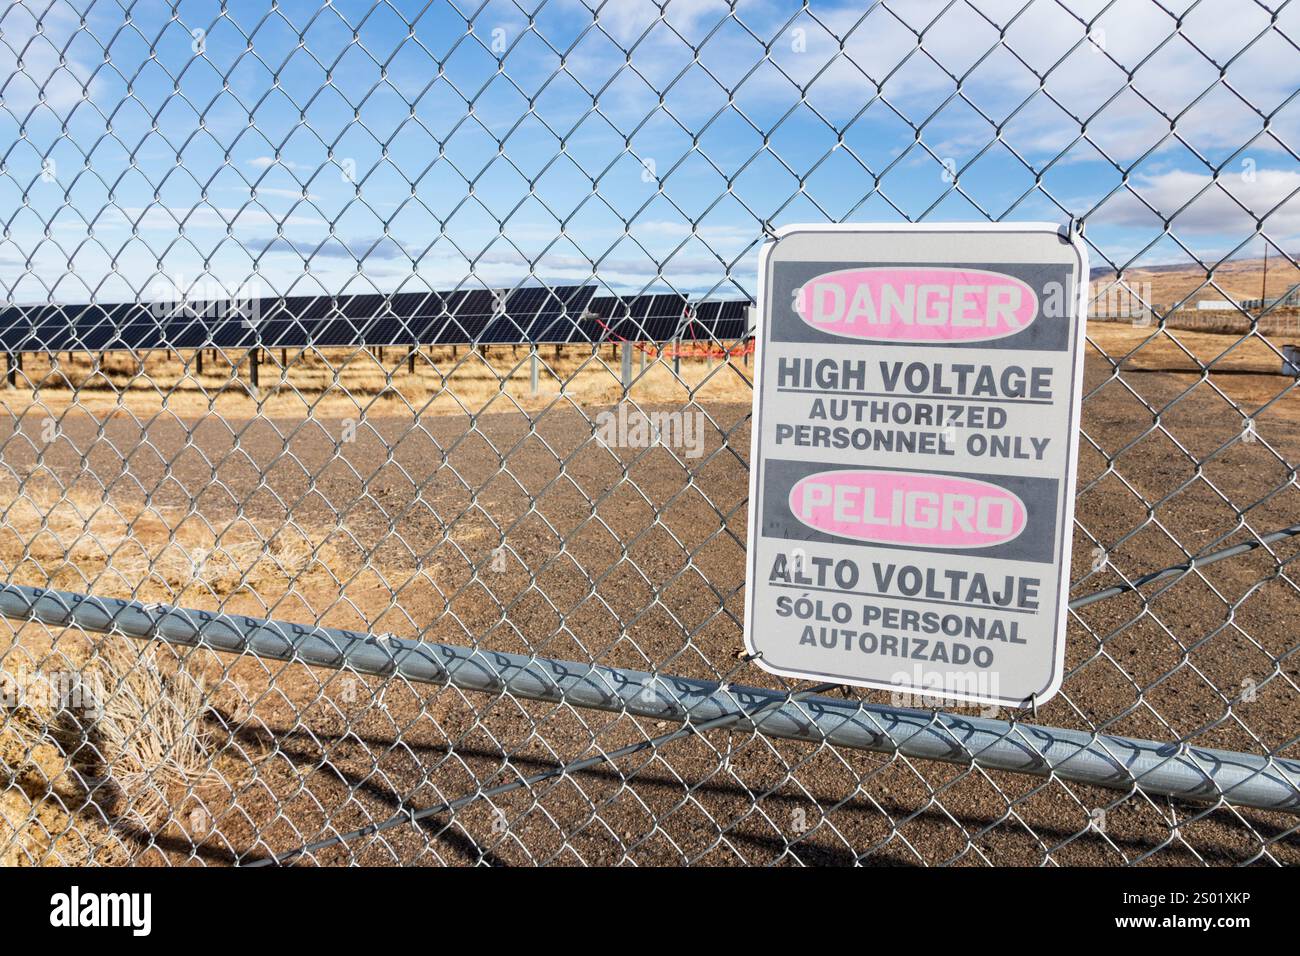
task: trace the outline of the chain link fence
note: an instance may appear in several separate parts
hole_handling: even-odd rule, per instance
[[[8,864],[1282,864],[1300,859],[1297,641],[1296,337],[1300,200],[1297,3],[1069,0],[837,3],[545,0],[541,2],[51,2],[8,4],[0,14],[0,257],[7,373],[0,400],[0,860]],[[616,304],[657,296],[694,315],[706,302],[751,300],[759,246],[790,222],[1021,220],[1078,222],[1094,261],[1066,681],[1035,714],[775,679],[742,656],[751,377],[747,335],[658,333]],[[594,334],[488,336],[489,324],[415,342],[402,296],[492,296],[577,287],[617,306]],[[350,329],[347,339],[216,340],[209,332],[236,302]],[[237,307],[238,324],[257,333],[283,318]],[[600,314],[586,304],[556,314],[569,331]]]

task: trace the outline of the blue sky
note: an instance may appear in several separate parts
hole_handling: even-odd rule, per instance
[[[597,281],[617,292],[672,288],[695,295],[750,295],[764,227],[797,222],[1086,218],[1095,262],[1150,264],[1263,253],[1254,217],[1278,250],[1300,251],[1300,2],[1069,0],[899,0],[883,5],[695,0],[638,0],[463,3],[281,0],[197,2],[38,0],[0,13],[0,217],[0,283],[11,302],[113,300],[166,297],[172,287],[287,295]]]

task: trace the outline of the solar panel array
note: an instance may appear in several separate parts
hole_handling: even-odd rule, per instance
[[[596,296],[594,286],[531,286],[508,290],[483,289],[341,296],[298,296],[200,303],[141,303],[46,306],[12,306],[0,311],[0,350],[9,353],[28,351],[143,351],[208,347],[227,349],[410,345],[458,345],[596,343],[614,341],[668,342],[677,339],[736,341],[748,336],[747,301],[712,301],[691,303],[682,295]]]
[[[675,338],[682,326],[687,313],[687,298],[677,294],[653,294],[626,298],[611,296],[593,298],[590,310],[600,317],[608,337],[618,340],[627,339],[638,341],[669,341]]]
[[[714,339],[720,342],[738,341],[749,336],[749,309],[752,304],[744,300],[715,301],[696,303],[684,326],[681,337],[685,339]]]

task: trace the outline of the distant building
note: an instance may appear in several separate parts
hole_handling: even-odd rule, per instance
[[[1286,294],[1268,300],[1260,299],[1251,299],[1241,300],[1240,304],[1243,309],[1252,310],[1262,310],[1266,308],[1291,308],[1300,307],[1300,289],[1295,289]]]

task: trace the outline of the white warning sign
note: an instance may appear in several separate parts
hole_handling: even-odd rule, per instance
[[[761,666],[779,674],[1009,706],[1043,703],[1058,690],[1062,677],[1080,411],[1087,258],[1082,241],[1053,224],[995,224],[790,226],[764,247],[761,261],[751,465],[745,642]]]

